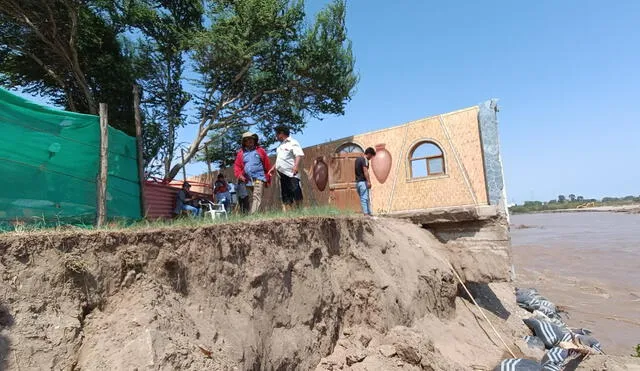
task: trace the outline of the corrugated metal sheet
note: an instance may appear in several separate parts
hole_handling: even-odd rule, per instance
[[[147,181],[145,184],[144,194],[145,198],[146,211],[145,216],[148,219],[169,219],[173,217],[173,212],[175,205],[176,196],[181,186],[177,187],[151,181]],[[202,194],[195,192],[191,192],[193,196],[210,199],[211,195]]]
[[[170,218],[173,216],[173,209],[175,206],[176,195],[180,188],[175,188],[168,185],[151,182],[146,182],[145,185],[144,194],[146,209],[145,216],[147,219]]]

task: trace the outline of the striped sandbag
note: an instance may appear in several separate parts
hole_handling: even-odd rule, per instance
[[[539,349],[543,350],[545,349],[545,345],[543,341],[539,338],[535,336],[526,336],[525,335],[524,340],[529,347],[530,348],[535,349]]]
[[[599,353],[603,353],[600,342],[598,340],[591,336],[585,335],[575,335],[575,338],[578,343],[584,346],[589,347],[599,352]]]
[[[561,328],[566,332],[570,332],[569,328],[567,326],[564,322],[562,318],[557,314],[547,315],[538,310],[534,310],[532,318],[535,318],[542,321],[546,321],[552,323]]]
[[[569,329],[575,334],[580,335],[591,335],[592,333],[592,331],[588,329],[584,328],[573,328]]]
[[[528,309],[531,311],[538,310],[546,315],[554,315],[557,313],[557,309],[554,303],[544,298],[535,298],[528,303]]]
[[[516,297],[516,301],[519,303],[526,303],[532,300],[532,299],[540,297],[540,296],[535,288],[529,288],[523,289],[517,288],[515,289]]]
[[[545,298],[538,294],[537,290],[532,288],[526,289],[522,289],[516,288],[516,301],[519,306],[527,310],[531,311],[535,310],[531,306],[532,302],[536,300],[544,299]]]
[[[545,353],[541,361],[542,365],[549,363],[558,364],[562,364],[569,354],[568,350],[557,347],[553,347]]]
[[[531,360],[518,358],[520,359],[507,359],[502,361],[499,365],[495,367],[493,371],[542,371],[542,366],[538,362]]]
[[[534,333],[538,337],[542,340],[547,349],[551,349],[560,342],[571,340],[571,334],[563,330],[563,329],[556,325],[547,321],[542,321],[535,318],[524,319],[523,321]]]
[[[542,366],[542,371],[561,371],[563,366],[555,364],[551,363],[547,363]]]

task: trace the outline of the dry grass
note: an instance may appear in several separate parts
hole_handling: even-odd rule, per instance
[[[189,228],[207,226],[214,224],[233,223],[305,217],[324,217],[352,215],[353,213],[326,206],[321,207],[310,207],[288,212],[276,211],[260,213],[249,215],[231,215],[227,218],[220,218],[213,220],[209,217],[194,218],[190,217],[183,217],[171,220],[141,220],[137,221],[117,220],[111,220],[105,227],[97,228],[90,223],[86,223],[81,220],[66,222],[60,219],[48,221],[43,218],[34,218],[33,222],[27,223],[23,221],[6,223],[0,227],[0,232],[21,235],[64,232],[71,231],[88,231],[105,230],[109,231],[132,230],[167,228]]]

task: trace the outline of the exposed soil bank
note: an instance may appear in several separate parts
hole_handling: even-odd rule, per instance
[[[26,370],[48,369],[65,370],[309,370],[356,369],[365,370],[451,370],[492,369],[505,355],[505,350],[468,301],[458,296],[458,286],[448,263],[449,249],[429,231],[403,221],[354,218],[305,218],[240,224],[218,225],[205,228],[112,232],[74,232],[0,236],[0,301],[0,354],[4,368]],[[489,312],[489,316],[515,352],[539,359],[541,354],[532,354],[519,339],[528,333],[520,320],[528,314],[516,306],[510,283],[471,284],[474,295]],[[452,261],[453,265],[472,273],[467,262]]]

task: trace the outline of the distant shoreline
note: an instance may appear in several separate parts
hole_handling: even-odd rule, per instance
[[[594,212],[606,212],[621,213],[636,214],[640,214],[640,204],[630,204],[626,205],[604,206],[599,206],[584,208],[576,209],[578,208],[572,208],[549,210],[530,211],[518,212],[512,212],[511,215],[526,214],[532,214],[555,213],[571,213]]]

